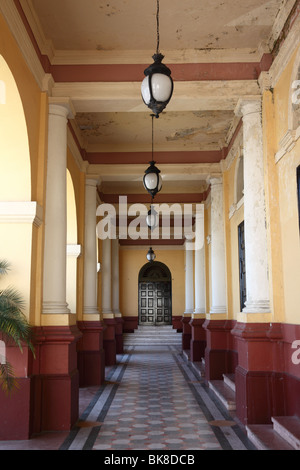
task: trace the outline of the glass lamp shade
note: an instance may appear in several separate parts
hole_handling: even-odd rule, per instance
[[[147,68],[144,72],[146,76],[142,83],[141,88],[142,97],[144,102],[153,112],[158,117],[170,100],[173,92],[173,82],[170,69],[163,64],[161,62],[164,56],[160,54],[153,55],[154,63]]]
[[[162,179],[160,174],[160,170],[155,166],[155,162],[151,161],[153,162],[150,162],[150,166],[148,168],[145,172],[143,179],[143,183],[145,188],[148,192],[153,197],[161,190],[162,186]]]
[[[152,247],[151,246],[147,254],[147,259],[149,262],[153,262],[155,260],[156,256],[153,250],[152,251]]]

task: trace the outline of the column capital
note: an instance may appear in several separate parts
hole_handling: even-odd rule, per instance
[[[76,112],[72,102],[69,98],[65,98],[49,97],[49,113],[52,114],[57,114],[70,119],[74,119],[76,114]]]
[[[239,100],[236,107],[234,112],[236,116],[245,117],[245,116],[250,114],[261,113],[262,107],[262,97],[259,95],[255,95],[251,96],[247,96],[240,99]]]
[[[222,176],[210,176],[209,178],[209,182],[211,186],[212,187],[216,186],[221,185],[223,184],[223,180]]]
[[[97,187],[97,186],[101,181],[99,175],[86,175],[85,184],[87,186]]]

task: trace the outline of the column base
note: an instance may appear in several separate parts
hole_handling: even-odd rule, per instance
[[[103,345],[103,333],[104,327],[102,322],[98,321],[83,321],[77,323],[78,327],[82,334],[82,338],[78,341],[77,348],[78,361],[79,379],[79,383],[80,387],[95,386],[103,384],[105,379],[105,357]]]
[[[190,323],[191,329],[190,352],[190,360],[193,362],[200,362],[205,355],[206,339],[205,329],[204,331],[203,326],[205,321],[204,317],[203,319],[191,319]]]
[[[124,321],[121,316],[117,316],[119,317],[115,317],[116,325],[115,333],[116,345],[116,354],[123,354],[124,349],[123,342],[123,327]]]
[[[105,327],[104,335],[103,340],[103,345],[105,353],[105,365],[107,366],[116,365],[116,353],[117,355],[116,348],[117,350],[116,341],[116,323],[115,318],[104,318],[103,320]]]
[[[236,339],[238,350],[238,363],[235,380],[236,386],[236,410],[238,418],[242,424],[263,424],[271,423],[271,417],[285,415],[286,413],[285,394],[287,389],[286,382],[286,376],[284,372],[284,364],[283,349],[280,345],[282,338],[280,325],[265,323],[237,323],[232,333]],[[278,371],[274,370],[274,365],[278,361]]]
[[[176,329],[178,333],[179,332],[182,332],[183,328],[182,323],[182,316],[172,316],[172,323],[173,329]]]
[[[33,362],[34,388],[34,395],[33,402],[35,406],[35,415],[33,421],[33,432],[58,431],[66,431],[71,429],[78,419],[79,405],[79,375],[77,367],[77,357],[76,344],[81,337],[81,333],[76,326],[51,326],[47,327],[40,327],[35,329],[36,358]]]
[[[130,316],[122,317],[122,318],[124,322],[123,325],[123,332],[126,333],[134,333],[134,332],[138,327],[138,317]]]
[[[203,327],[206,332],[206,339],[207,343],[205,351],[205,372],[207,381],[214,380],[223,380],[223,373],[230,373],[234,372],[237,362],[237,356],[236,347],[231,332],[235,324],[235,321],[223,320],[205,320]]]
[[[192,337],[191,330],[190,322],[191,320],[191,313],[184,313],[181,322],[182,320],[182,350],[188,350],[190,349],[191,335]]]

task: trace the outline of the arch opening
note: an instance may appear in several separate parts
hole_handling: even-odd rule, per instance
[[[139,273],[138,283],[139,297],[139,325],[152,326],[172,325],[172,279],[170,270],[165,264],[156,261],[151,263],[146,263],[141,269]]]

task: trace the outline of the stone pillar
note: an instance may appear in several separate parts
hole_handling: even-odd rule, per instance
[[[206,331],[206,342],[205,359],[206,377],[208,380],[217,379],[222,379],[223,373],[230,372],[231,364],[230,359],[231,353],[229,345],[230,343],[230,326],[227,320],[227,302],[226,279],[225,244],[224,210],[223,203],[223,183],[222,178],[210,178],[211,190],[211,305],[210,312],[203,326]]]
[[[112,249],[111,248],[112,242],[111,238],[102,239],[102,266],[101,270],[102,274],[102,312],[104,324],[105,324],[104,337],[105,365],[114,365],[116,362],[116,342],[115,333],[116,323],[112,309]]]
[[[211,186],[211,266],[212,302],[210,312],[212,314],[227,314],[226,282],[225,255],[225,231],[224,224],[223,201],[223,184],[221,176],[220,178],[211,178],[210,182]]]
[[[192,244],[187,244],[190,242],[186,242],[185,251],[185,311],[182,318],[183,331],[182,334],[182,350],[190,350],[191,332],[191,328],[190,323],[192,314],[194,310],[194,291],[193,260],[194,252],[191,248]]]
[[[200,249],[195,249],[195,307],[190,324],[191,330],[190,357],[191,361],[200,361],[204,357],[206,341],[205,332],[203,328],[203,324],[205,320],[206,308],[205,283],[205,261],[204,246]]]
[[[264,185],[264,163],[262,117],[262,104],[260,96],[245,97],[240,101],[235,113],[243,117],[244,175],[244,209],[246,268],[246,285],[247,289],[245,307],[239,316],[236,326],[232,332],[237,344],[238,358],[238,365],[235,372],[236,384],[236,409],[239,420],[244,424],[263,423],[271,423],[271,417],[282,414],[281,402],[282,390],[282,378],[272,371],[272,362],[274,358],[274,345],[281,339],[282,333],[278,325],[270,323],[270,297],[268,273],[268,259],[267,236]]]
[[[112,308],[116,324],[116,354],[123,354],[123,324],[122,315],[119,309],[119,239],[113,239],[112,242]]]
[[[84,251],[84,294],[83,321],[78,322],[78,326],[83,335],[78,345],[78,366],[80,374],[80,386],[89,386],[103,384],[105,373],[105,365],[103,343],[103,324],[100,319],[100,313],[97,306],[97,247],[96,224],[97,186],[98,178],[87,177],[85,184],[85,228]]]
[[[69,100],[61,99],[57,102],[50,98],[48,132],[48,149],[46,195],[44,261],[43,298],[41,322],[42,327],[36,328],[35,337],[38,361],[34,361],[35,389],[35,415],[32,421],[36,424],[35,432],[46,431],[65,431],[71,428],[78,418],[79,392],[79,376],[77,366],[76,344],[81,335],[76,325],[72,323],[75,317],[70,315],[66,300],[66,259],[67,255],[66,186],[67,138],[67,121],[72,112]]]
[[[54,104],[49,104],[48,145],[47,180],[46,195],[45,228],[44,259],[43,296],[43,314],[70,314],[66,300],[66,275],[67,217],[66,182],[67,142],[67,120],[70,110],[68,105]]]
[[[254,97],[256,98],[242,100],[239,104],[237,112],[243,115],[244,177],[244,206],[246,261],[246,280],[247,298],[243,312],[248,313],[270,313],[270,299],[268,269],[268,260],[267,237],[265,204],[263,152],[262,110],[261,97]]]

